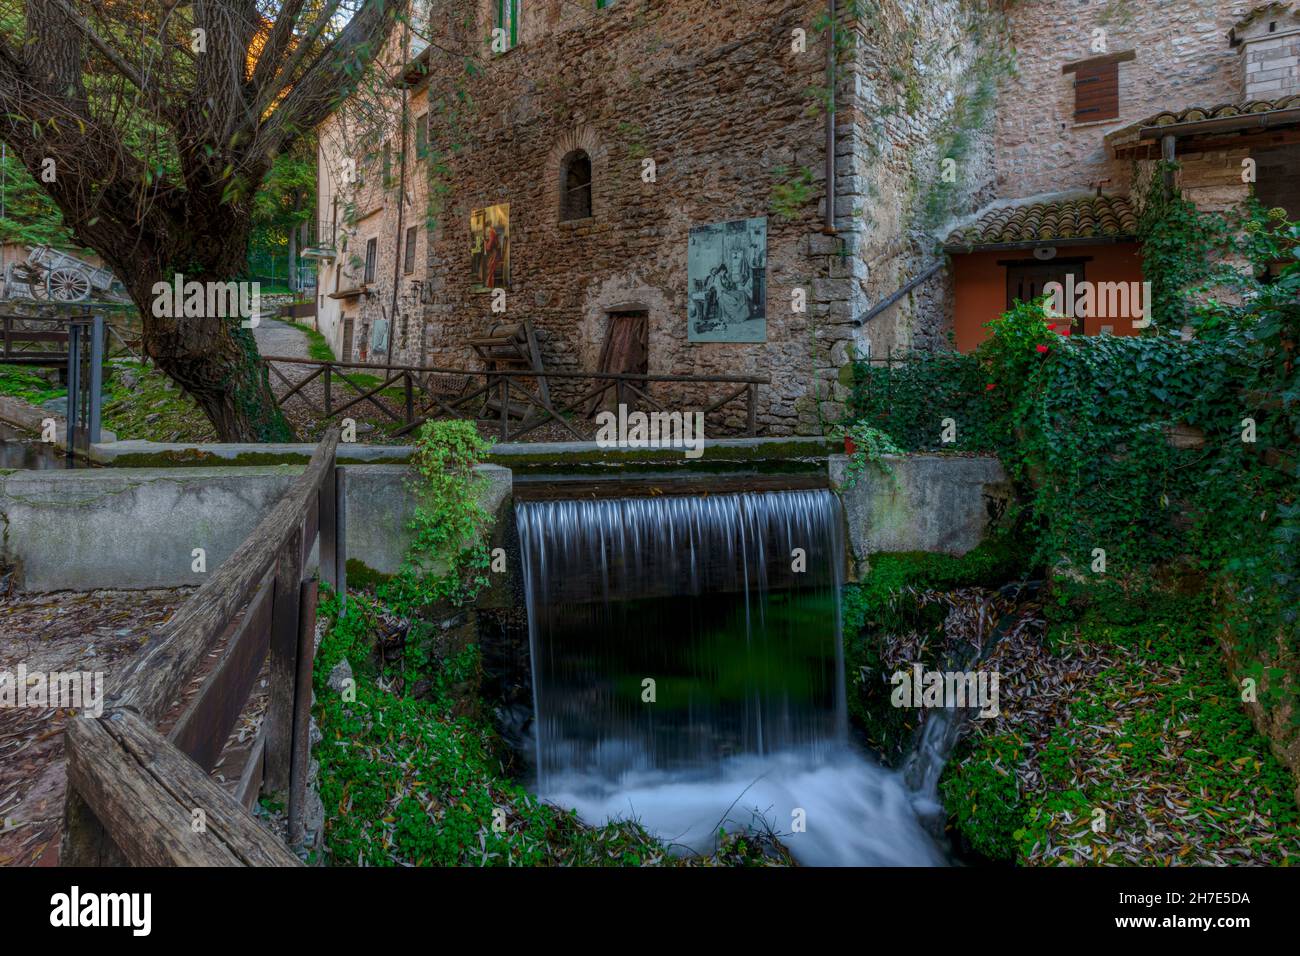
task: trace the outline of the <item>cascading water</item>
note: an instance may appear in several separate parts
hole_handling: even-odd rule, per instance
[[[720,826],[733,831],[763,818],[802,862],[817,864],[932,864],[945,860],[916,817],[901,777],[862,756],[848,742],[839,607],[844,549],[839,499],[827,490],[760,493],[516,502],[517,525],[523,559],[534,691],[537,786],[540,796],[593,822],[632,817],[666,840],[698,851],[710,847]]]

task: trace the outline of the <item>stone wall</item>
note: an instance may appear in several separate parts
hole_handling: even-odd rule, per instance
[[[572,4],[533,4],[525,10],[523,41],[508,53],[482,58],[477,76],[465,80],[457,63],[430,78],[430,102],[449,102],[460,86],[474,104],[473,122],[435,122],[449,162],[441,180],[450,187],[431,237],[428,268],[433,298],[426,311],[431,361],[446,366],[475,361],[462,342],[500,322],[528,316],[538,330],[545,360],[552,369],[597,369],[609,311],[635,309],[648,313],[651,374],[771,374],[772,386],[761,391],[758,421],[770,435],[819,430],[816,396],[824,397],[823,417],[838,417],[844,395],[835,378],[854,346],[909,340],[917,312],[907,303],[869,330],[859,329],[856,319],[913,275],[934,245],[914,223],[922,183],[933,176],[934,148],[975,45],[962,39],[970,2],[894,3],[897,19],[917,30],[914,44],[872,52],[884,32],[863,23],[848,31],[860,44],[845,51],[839,75],[836,221],[842,236],[823,236],[825,117],[811,89],[825,83],[826,46],[815,25],[826,9],[821,0],[760,0],[703,7],[687,0],[622,0],[603,11]],[[767,218],[767,342],[756,344],[687,342],[687,241],[692,226],[762,215]],[[499,203],[510,204],[511,279],[505,314],[493,314],[489,294],[473,291],[469,271],[470,211]],[[574,223],[558,221],[560,162],[575,146],[589,153],[593,166],[593,216]],[[895,70],[917,73],[923,95],[880,115]],[[790,182],[807,169],[809,199],[783,216],[773,204],[773,188]],[[719,396],[719,391],[656,386],[656,397],[688,410]],[[808,290],[808,313],[791,312],[794,289]],[[790,47],[795,29],[806,30],[807,50],[798,54]],[[468,35],[473,42],[487,34],[486,10]],[[655,181],[643,180],[643,159],[655,160]],[[741,425],[744,406],[736,404],[727,425]]]
[[[1238,50],[1229,45],[1228,31],[1253,4],[1220,0],[1165,0],[1159,3],[1107,0],[1041,0],[1013,6],[1009,17],[1017,51],[1018,76],[1003,86],[997,114],[996,133],[997,190],[1000,197],[1013,198],[1107,183],[1107,190],[1124,191],[1126,170],[1110,161],[1104,143],[1105,134],[1166,110],[1240,102],[1245,92]],[[1095,29],[1105,30],[1106,53],[1134,50],[1136,59],[1119,65],[1119,117],[1112,121],[1075,124],[1073,75],[1062,74],[1063,65],[1101,55],[1093,47]]]

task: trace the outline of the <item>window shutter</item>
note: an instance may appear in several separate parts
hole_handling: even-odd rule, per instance
[[[1075,70],[1075,108],[1074,119],[1076,123],[1115,119],[1119,116],[1118,62],[1108,62],[1094,65],[1082,65]]]

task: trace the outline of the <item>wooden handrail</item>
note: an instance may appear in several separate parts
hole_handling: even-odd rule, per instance
[[[294,841],[302,840],[316,607],[315,581],[305,581],[308,553],[319,536],[321,576],[343,590],[342,490],[336,467],[338,426],[328,429],[307,466],[272,510],[205,584],[185,601],[157,638],[135,655],[110,689],[105,716],[76,718],[67,724],[68,778],[62,863],[88,865],[126,861],[136,865],[298,865],[298,859],[247,812],[258,788],[289,792],[289,833]],[[209,777],[268,657],[270,661],[269,702],[258,738],[233,798]],[[155,727],[184,694],[195,672],[218,646],[222,653],[165,738]],[[204,827],[193,829],[194,813],[204,813]]]
[[[69,790],[79,794],[128,863],[137,866],[299,866],[299,860],[198,766],[164,738],[143,718],[129,710],[112,710],[98,719],[78,718],[69,721],[66,731]]]
[[[155,639],[128,663],[114,692],[110,694],[110,706],[134,710],[155,723],[210,650],[214,640],[226,629],[232,617],[248,603],[261,580],[267,575],[289,536],[297,530],[306,515],[311,496],[316,493],[333,464],[340,431],[335,425],[323,436],[310,462],[286,494],[213,576],[190,597]]]
[[[375,373],[384,372],[407,372],[480,377],[494,377],[594,379],[616,381],[669,382],[707,384],[722,383],[772,384],[769,375],[665,375],[579,371],[539,371],[528,369],[506,369],[496,370],[447,368],[432,366],[415,366],[396,364],[374,364],[338,361],[325,361],[307,358],[276,356],[261,356],[262,363],[272,362],[305,365],[317,365],[365,370]]]

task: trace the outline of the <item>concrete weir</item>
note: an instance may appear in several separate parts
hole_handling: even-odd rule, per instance
[[[313,445],[170,445],[133,441],[95,445],[91,456],[106,468],[0,473],[0,562],[18,567],[17,587],[29,591],[167,587],[202,584],[206,575],[194,571],[194,549],[203,548],[207,575],[221,565],[287,488],[309,458]],[[486,481],[481,503],[496,518],[493,545],[506,548],[516,569],[513,509],[514,498],[565,498],[709,493],[831,487],[844,501],[851,574],[863,572],[869,554],[878,551],[940,551],[959,554],[974,547],[1005,506],[1010,489],[996,459],[940,455],[911,455],[892,462],[892,477],[871,469],[852,488],[844,487],[845,456],[831,454],[836,444],[820,438],[729,439],[708,443],[703,457],[688,461],[678,449],[601,449],[593,443],[497,445],[480,471]],[[350,565],[359,572],[387,575],[397,570],[409,540],[406,525],[415,501],[405,485],[410,447],[344,445],[337,456],[346,481],[347,548]],[[493,603],[508,600],[509,587],[494,587],[486,598]]]

